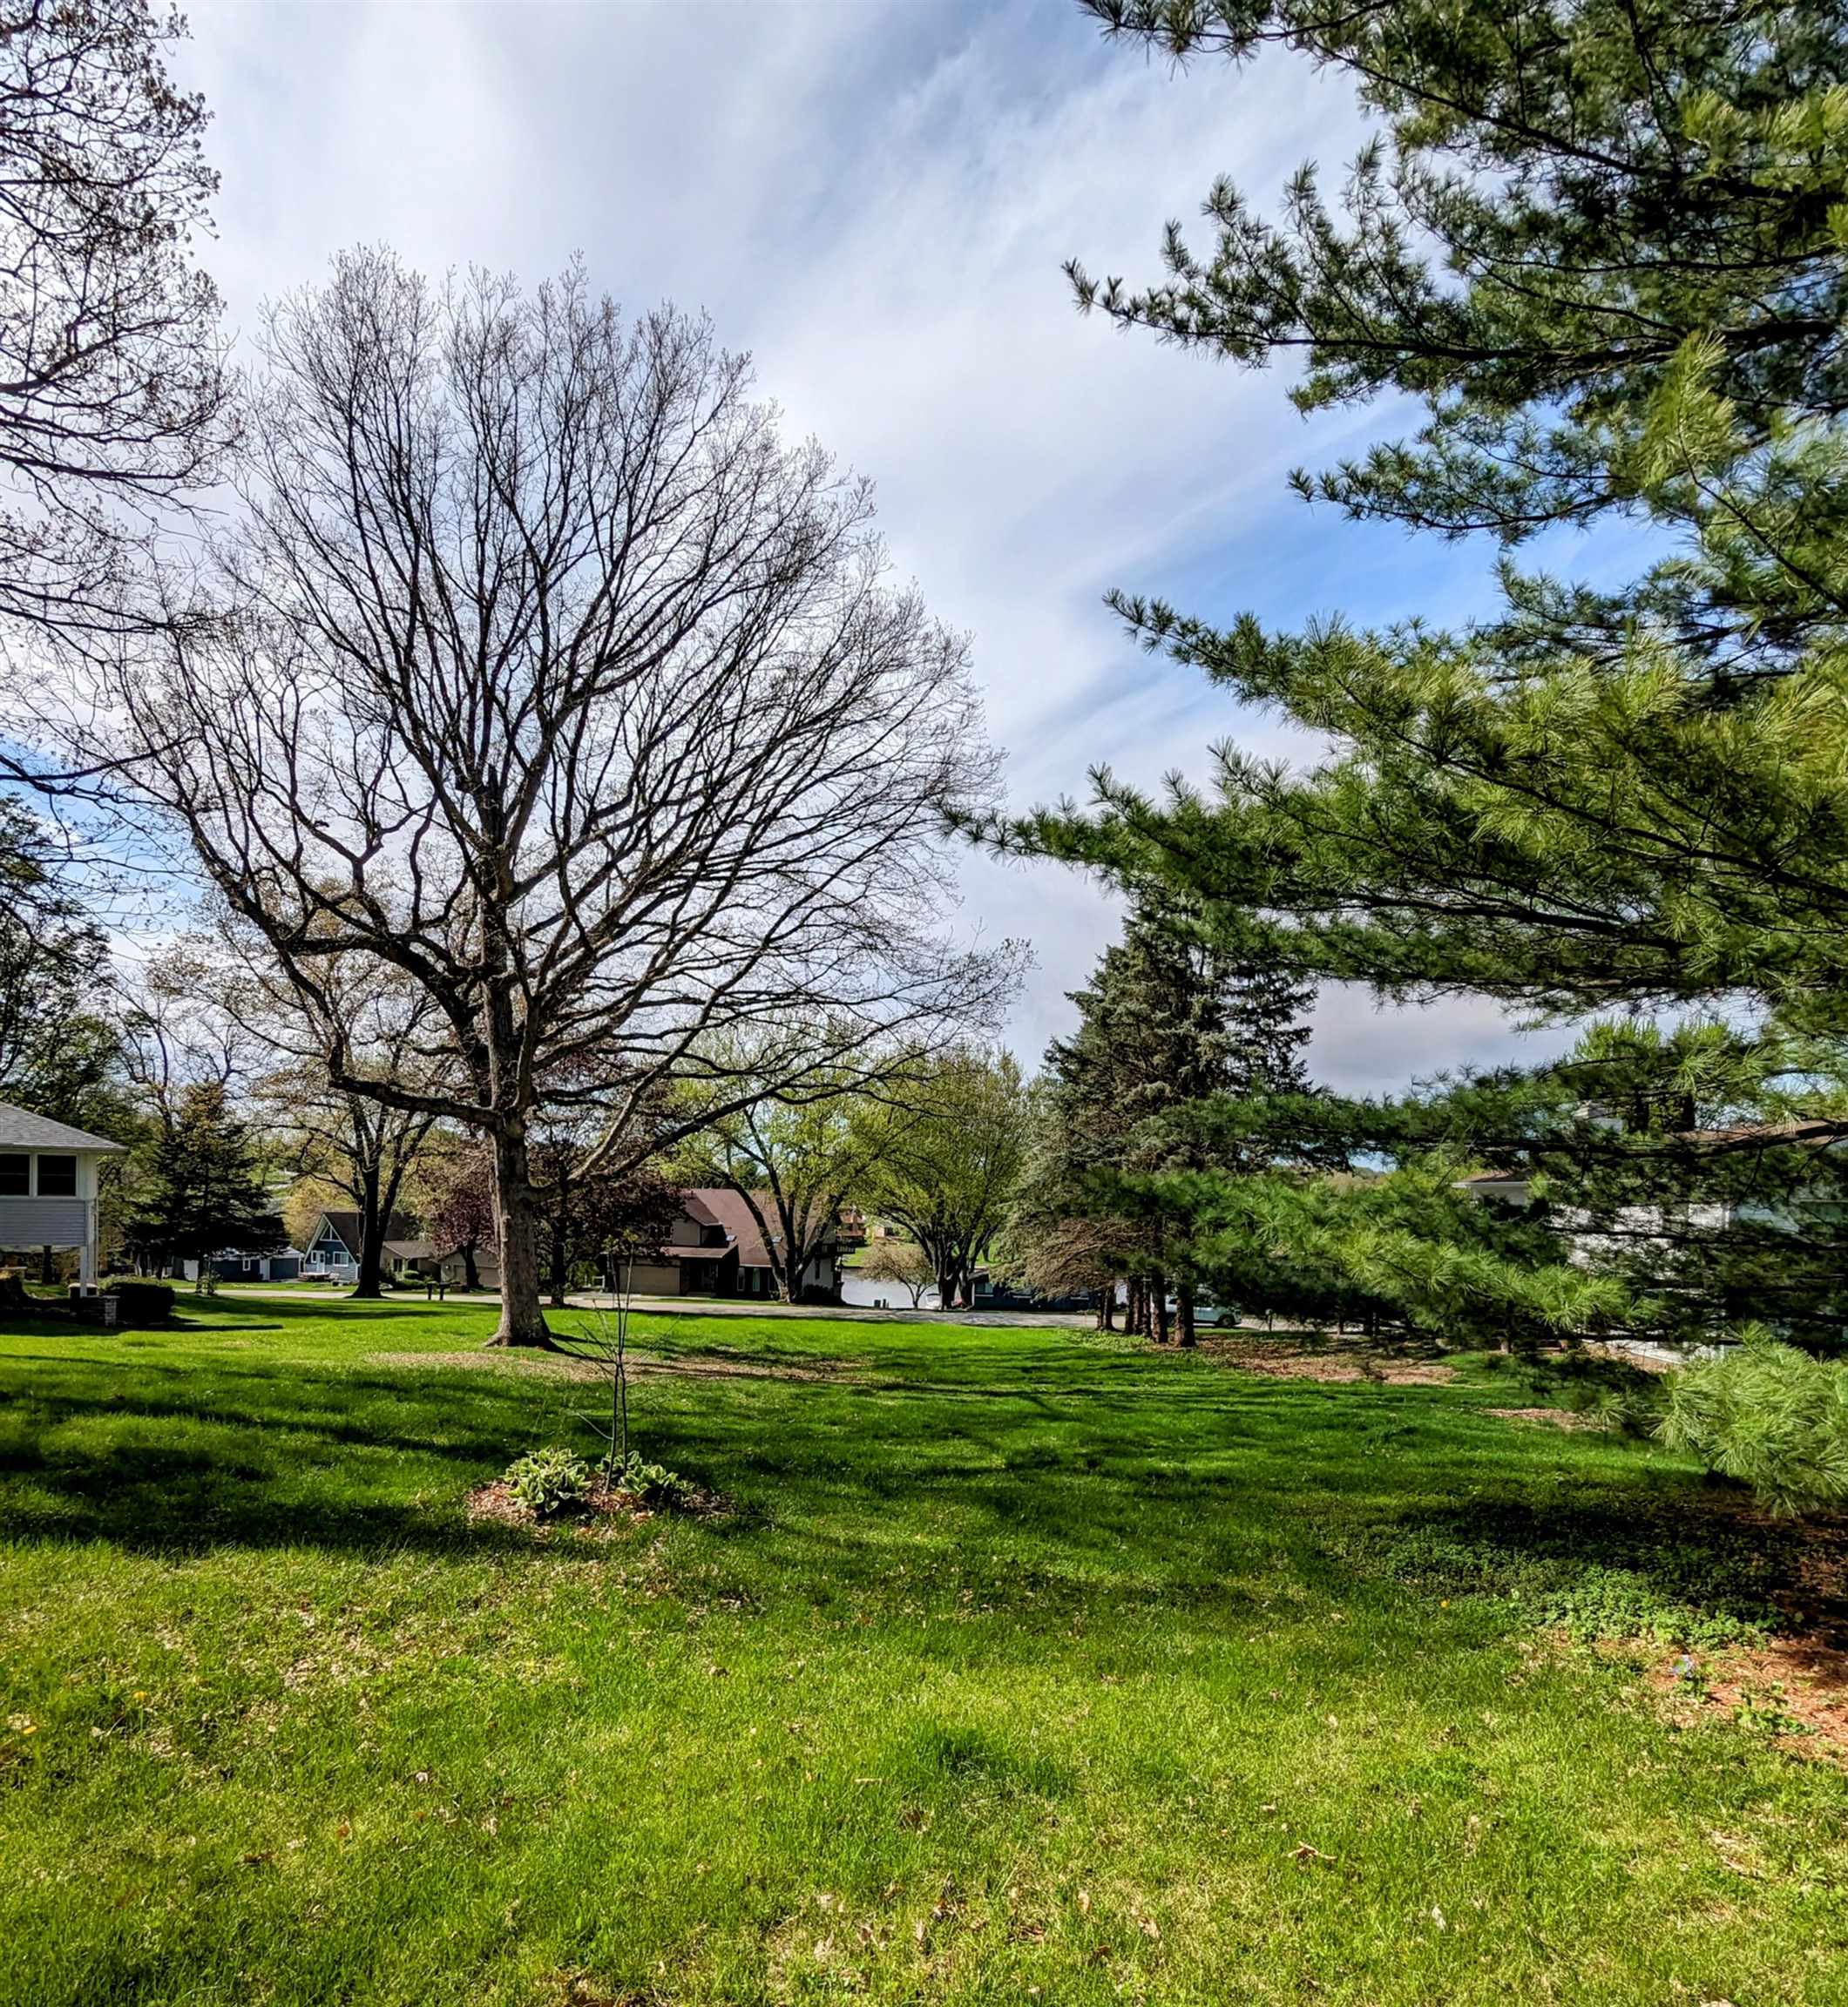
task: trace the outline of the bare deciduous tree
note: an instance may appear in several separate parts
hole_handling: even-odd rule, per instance
[[[458,1086],[378,1079],[336,1053],[336,1085],[483,1132],[495,1152],[505,1343],[545,1343],[527,1147],[542,1105],[600,1107],[607,1124],[586,1172],[621,1172],[641,1105],[672,1078],[701,1079],[696,1121],[725,1109],[723,1033],[752,1031],[754,1070],[730,1105],[756,1093],[767,1063],[788,1083],[959,1016],[1012,976],[1011,963],[946,947],[944,820],[984,797],[990,769],[963,644],[889,581],[864,484],[843,476],[817,445],[784,445],[742,360],[718,350],[707,327],[664,308],[628,324],[573,273],[531,295],[481,274],[437,292],[382,253],[355,253],[268,315],[240,534],[224,558],[240,613],[215,632],[176,633],[162,666],[137,665],[116,684],[147,791],[181,818],[205,871],[306,992],[354,956],[401,973],[433,999],[461,1056]]]
[[[194,262],[193,238],[206,230],[217,179],[200,147],[208,115],[200,98],[175,88],[165,68],[166,46],[185,36],[185,21],[137,0],[0,0],[0,636],[11,699],[0,727],[19,731],[42,704],[61,709],[69,687],[44,672],[47,642],[91,652],[159,606],[150,558],[160,520],[212,478],[228,432],[229,398],[214,285]],[[0,742],[0,774],[44,783],[44,769]]]
[[[395,1083],[440,1089],[456,1071],[447,1024],[428,992],[397,971],[360,955],[322,958],[312,986],[292,983],[254,930],[222,916],[214,933],[191,938],[176,952],[186,961],[194,989],[241,1032],[252,1054],[250,1097],[263,1118],[272,1154],[298,1176],[322,1180],[351,1204],[359,1220],[355,1297],[376,1298],[382,1294],[383,1246],[405,1185],[437,1118],[433,1112],[378,1100],[358,1088],[335,1084],[334,1069]]]

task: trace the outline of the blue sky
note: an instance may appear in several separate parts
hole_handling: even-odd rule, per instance
[[[318,276],[341,246],[384,240],[428,271],[476,262],[537,280],[581,252],[593,283],[633,307],[666,299],[710,312],[723,341],[751,352],[791,431],[813,434],[877,484],[882,524],[900,573],[916,578],[938,615],[969,634],[1010,796],[1022,805],[1081,790],[1093,760],[1150,783],[1174,768],[1202,775],[1220,738],[1279,750],[1286,738],[1192,675],[1131,648],[1100,602],[1110,585],[1164,594],[1209,617],[1250,607],[1280,625],[1339,610],[1356,618],[1459,618],[1487,604],[1490,552],[1349,525],[1287,495],[1283,476],[1395,424],[1390,410],[1304,422],[1276,378],[1245,375],[1078,315],[1059,267],[1074,253],[1094,271],[1152,275],[1163,220],[1189,213],[1220,171],[1268,202],[1305,157],[1338,172],[1362,130],[1345,91],[1282,57],[1236,75],[1208,64],[1182,74],[1100,38],[1066,1],[979,8],[875,0],[577,6],[195,4],[181,69],[214,108],[211,150],[225,181],[208,261],[244,331],[264,297]],[[1028,1061],[1069,1018],[1062,994],[1082,979],[1114,925],[1104,895],[1066,871],[969,859],[960,926],[1032,939],[1039,962],[1010,1033]],[[1485,1003],[1381,1013],[1364,997],[1338,995],[1319,1006],[1312,1064],[1330,1085],[1370,1090],[1515,1048],[1498,1010]]]

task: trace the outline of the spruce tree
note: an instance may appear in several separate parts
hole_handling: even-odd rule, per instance
[[[267,1250],[282,1245],[281,1224],[266,1191],[246,1124],[233,1112],[223,1085],[214,1081],[196,1084],[184,1090],[174,1113],[149,1149],[144,1186],[129,1210],[125,1232],[130,1246],[164,1266],[196,1260],[198,1289],[209,1294],[215,1284],[211,1257],[222,1249]]]
[[[1308,1091],[1303,1054],[1312,987],[1283,971],[1250,963],[1201,922],[1200,914],[1169,898],[1147,897],[1130,911],[1120,941],[1105,950],[1091,983],[1071,997],[1080,1013],[1077,1031],[1047,1050],[1039,1141],[1015,1226],[1022,1269],[1033,1272],[1033,1249],[1055,1250],[1074,1274],[1120,1274],[1130,1285],[1132,1326],[1166,1341],[1169,1285],[1174,1284],[1181,1343],[1193,1344],[1195,1289],[1213,1277],[1198,1245],[1199,1210],[1215,1178],[1258,1168],[1269,1152],[1203,1142],[1200,1118],[1212,1105]]]

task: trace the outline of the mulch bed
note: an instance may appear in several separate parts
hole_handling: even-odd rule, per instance
[[[1777,1739],[1794,1754],[1848,1763],[1848,1651],[1814,1637],[1774,1637],[1763,1648],[1719,1652],[1700,1662],[1698,1683],[1687,1678],[1688,1659],[1675,1653],[1652,1666],[1647,1676],[1648,1686],[1672,1703],[1675,1713],[1689,1721],[1717,1712],[1732,1717],[1753,1709],[1784,1718]]]
[[[1829,1512],[1792,1521],[1771,1518],[1749,1496],[1712,1498],[1709,1509],[1794,1541],[1782,1585],[1768,1591],[1790,1628],[1772,1635],[1762,1647],[1730,1649],[1698,1658],[1675,1652],[1650,1666],[1647,1683],[1684,1720],[1753,1709],[1787,1717],[1776,1740],[1794,1754],[1848,1764],[1848,1516]],[[1687,1677],[1692,1664],[1699,1678]]]
[[[559,1531],[609,1534],[626,1525],[644,1524],[657,1519],[683,1517],[707,1519],[727,1517],[733,1508],[720,1494],[696,1489],[688,1505],[671,1510],[651,1505],[633,1493],[599,1479],[586,1499],[576,1508],[542,1517],[515,1498],[506,1483],[498,1480],[469,1492],[464,1504],[470,1524],[514,1526],[541,1540]]]

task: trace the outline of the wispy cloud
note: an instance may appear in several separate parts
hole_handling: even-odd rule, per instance
[[[1059,268],[1073,253],[1098,271],[1147,274],[1164,218],[1188,211],[1222,170],[1267,198],[1305,156],[1335,166],[1352,153],[1360,126],[1344,91],[1282,59],[1238,77],[1206,68],[1182,77],[1098,40],[1065,0],[1003,9],[816,3],[788,5],[367,7],[213,4],[196,10],[186,65],[216,110],[213,151],[226,181],[211,263],[247,330],[262,298],[317,275],[340,247],[382,240],[428,270],[476,262],[537,279],[581,251],[595,282],[633,307],[666,298],[710,311],[725,341],[750,351],[788,421],[875,479],[895,563],[950,624],[968,631],[1016,801],[1080,793],[1095,760],[1150,785],[1172,768],[1203,774],[1210,743],[1230,735],[1271,750],[1291,743],[1274,720],[1242,713],[1195,676],[1131,648],[1100,602],[1110,585],[1167,592],[1210,612],[1250,604],[1280,622],[1342,606],[1365,616],[1466,610],[1481,595],[1482,554],[1411,555],[1402,537],[1356,530],[1301,508],[1282,489],[1287,466],[1337,449],[1342,427],[1304,428],[1276,381],[1234,373],[1079,316]],[[1040,968],[1012,1031],[1025,1058],[1034,1058],[1114,924],[1103,892],[1068,872],[969,860],[964,921],[1034,940]],[[1317,1070],[1347,1085],[1375,1086],[1506,1044],[1489,1009],[1425,1013],[1388,1037],[1364,999],[1341,997],[1317,1020]]]

